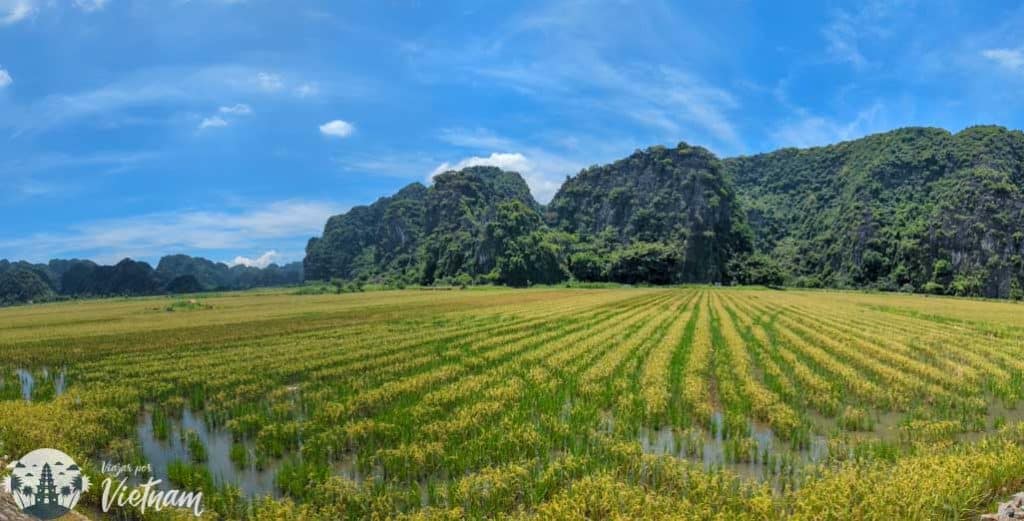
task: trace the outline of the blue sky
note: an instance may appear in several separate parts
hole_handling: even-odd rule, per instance
[[[1024,105],[1024,8],[1015,2],[738,2],[579,1],[506,2],[317,2],[262,0],[0,0],[0,257],[33,261],[77,256],[110,263],[126,256],[154,262],[163,254],[182,252],[225,261],[300,261],[307,238],[319,234],[327,216],[376,199],[414,181],[428,182],[433,171],[473,164],[494,164],[523,173],[538,200],[546,203],[566,176],[654,144],[698,143],[725,157],[791,146],[814,146],[909,125],[939,126],[955,131],[976,123],[1022,128]]]

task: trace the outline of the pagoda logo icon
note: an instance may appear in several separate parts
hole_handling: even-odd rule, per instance
[[[11,472],[3,481],[3,490],[12,495],[16,503],[23,512],[42,520],[56,519],[71,511],[77,504],[82,494],[89,489],[89,481],[71,457],[64,453],[54,449],[45,448],[35,450],[6,466]]]

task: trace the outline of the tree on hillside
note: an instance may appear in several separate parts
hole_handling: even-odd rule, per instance
[[[782,272],[777,262],[769,256],[762,254],[749,254],[745,255],[739,255],[730,260],[727,266],[728,277],[730,281],[737,284],[750,285],[781,286],[784,281]]]
[[[174,294],[195,293],[203,291],[203,287],[199,282],[195,275],[187,274],[189,275],[182,275],[175,278],[167,285],[166,290],[170,293]]]
[[[612,281],[630,284],[644,283],[657,284],[668,284],[679,282],[677,278],[683,260],[680,254],[680,249],[671,245],[655,242],[641,242],[616,251],[611,258],[609,268],[609,277]]]
[[[38,302],[50,300],[54,297],[54,293],[48,284],[34,271],[17,267],[8,270],[0,275],[0,304],[5,305],[32,302]]]

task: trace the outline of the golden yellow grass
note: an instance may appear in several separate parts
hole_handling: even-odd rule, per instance
[[[137,456],[136,422],[142,407],[175,416],[185,407],[277,460],[301,455],[309,467],[328,471],[279,500],[260,501],[254,509],[231,509],[230,490],[210,489],[223,518],[322,519],[407,516],[428,518],[461,517],[771,519],[965,519],[1022,484],[1024,432],[1014,408],[1024,395],[1024,307],[1016,303],[854,292],[685,287],[681,288],[405,290],[328,295],[298,295],[286,289],[196,296],[196,306],[172,306],[181,299],[164,297],[80,301],[0,309],[0,422],[0,452],[20,453],[42,445],[56,446],[85,461]],[[689,450],[675,455],[643,454],[640,431],[667,430],[677,444],[724,437],[726,460],[710,470]],[[43,393],[30,403],[20,399],[14,369],[66,371],[69,387],[62,397]],[[354,457],[382,480],[354,482],[329,471],[341,459]],[[771,429],[776,445],[762,453],[754,439],[756,429]],[[818,437],[828,444],[829,456],[813,463],[806,458]]]

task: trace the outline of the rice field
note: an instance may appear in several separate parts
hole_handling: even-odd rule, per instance
[[[72,302],[0,310],[0,455],[20,455],[42,446],[70,453],[98,483],[103,463],[152,464],[154,473],[176,487],[202,490],[209,519],[521,518],[526,519],[684,518],[705,519],[970,519],[1024,485],[1024,309],[1019,304],[903,295],[697,287],[668,288],[394,291],[336,295],[298,295],[277,291],[199,297],[197,305],[176,306],[166,297]],[[189,513],[164,513],[143,518],[190,518]],[[86,493],[82,503],[99,504],[95,493]],[[120,518],[142,517],[124,510]]]

